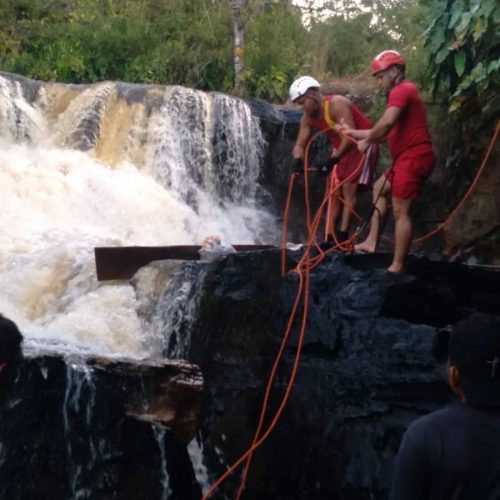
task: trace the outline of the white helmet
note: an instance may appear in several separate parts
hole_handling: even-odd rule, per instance
[[[311,88],[319,88],[320,86],[319,82],[311,76],[302,76],[295,80],[290,87],[289,93],[291,102],[293,102],[300,97],[305,94]]]

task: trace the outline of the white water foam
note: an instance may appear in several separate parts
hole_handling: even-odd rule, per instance
[[[98,246],[199,244],[208,234],[218,234],[225,243],[262,243],[274,229],[274,218],[264,209],[259,207],[253,192],[247,188],[243,197],[235,193],[226,197],[217,186],[218,178],[214,173],[210,136],[214,126],[209,97],[198,92],[195,107],[198,120],[203,121],[202,134],[178,137],[182,130],[168,115],[171,111],[166,104],[151,117],[145,146],[146,166],[124,161],[112,167],[96,158],[93,151],[84,152],[52,146],[50,131],[44,130],[45,119],[37,105],[23,101],[15,84],[0,77],[0,115],[7,123],[1,130],[0,183],[0,311],[18,323],[30,348],[52,347],[60,351],[136,357],[154,356],[148,341],[147,323],[138,312],[138,300],[134,288],[127,282],[98,283],[96,279],[93,249]],[[249,140],[248,128],[257,125],[249,123],[248,110],[239,101],[236,107],[244,109],[244,128],[238,130],[236,117],[231,118],[231,130],[236,130],[228,144],[249,156],[241,141]],[[256,152],[251,162],[241,165],[253,184],[257,180],[259,156]],[[100,114],[106,112],[105,97],[110,93],[107,85],[99,103]],[[192,169],[193,164],[204,168],[204,180]],[[23,115],[22,134],[15,126]],[[192,196],[187,196],[182,187],[189,184]],[[64,121],[71,122],[67,113],[63,113]],[[241,152],[231,151],[231,159]],[[177,182],[167,181],[177,175]],[[231,168],[237,168],[238,162],[233,162]],[[239,189],[237,182],[231,189]]]

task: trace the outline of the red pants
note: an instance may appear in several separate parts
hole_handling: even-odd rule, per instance
[[[431,152],[414,158],[406,158],[396,159],[392,167],[386,170],[384,174],[391,184],[392,190],[392,196],[396,198],[407,199],[415,199],[420,196],[423,183],[431,173],[435,165],[436,161],[435,155]]]

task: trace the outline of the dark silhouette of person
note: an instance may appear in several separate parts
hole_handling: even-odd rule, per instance
[[[8,394],[17,377],[20,365],[23,359],[21,346],[23,338],[16,324],[11,320],[0,314],[0,406],[5,404]]]
[[[448,382],[458,401],[440,410],[419,418],[409,426],[404,436],[398,453],[391,491],[389,500],[500,500],[500,319],[487,314],[477,313],[455,324],[449,340],[449,357],[447,371]]]

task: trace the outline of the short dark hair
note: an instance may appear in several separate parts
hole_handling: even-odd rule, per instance
[[[458,369],[460,385],[464,393],[466,401],[474,407],[500,407],[500,320],[492,315],[483,313],[476,313],[458,322],[453,328],[449,342],[449,364],[454,366]]]
[[[8,393],[17,376],[20,363],[22,359],[22,354],[21,345],[23,337],[15,323],[1,314],[0,315],[0,365],[2,365],[0,372],[0,406],[4,404]]]
[[[0,313],[0,362],[7,362],[18,355],[21,343],[22,343],[23,337],[15,323]]]
[[[396,67],[400,72],[403,76],[405,76],[406,70],[406,65],[396,64],[395,64],[390,67]]]

